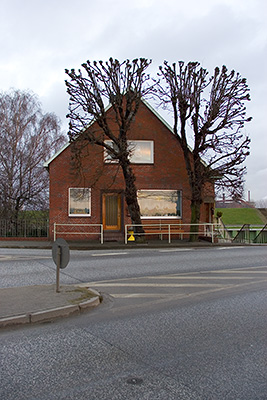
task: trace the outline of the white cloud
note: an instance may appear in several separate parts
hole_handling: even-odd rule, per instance
[[[34,90],[40,97],[46,110],[56,112],[67,126],[65,118],[68,100],[64,82],[66,78],[64,68],[77,68],[88,59],[107,59],[111,56],[121,59],[140,57],[152,58],[154,62],[151,72],[156,71],[158,65],[166,59],[170,62],[181,60],[199,60],[211,73],[215,66],[225,64],[230,69],[235,69],[248,79],[252,100],[248,107],[248,114],[255,118],[247,127],[246,132],[252,137],[251,154],[247,161],[248,170],[247,186],[256,200],[266,196],[267,168],[266,150],[267,140],[265,121],[267,84],[266,80],[267,60],[267,28],[266,24],[267,10],[267,0],[189,0],[185,2],[174,0],[134,0],[130,2],[123,0],[55,0],[1,0],[0,41],[1,51],[0,74],[0,90],[7,90],[11,87]]]

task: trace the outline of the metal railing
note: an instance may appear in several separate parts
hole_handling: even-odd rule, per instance
[[[218,225],[210,223],[191,224],[159,223],[152,223],[150,224],[126,224],[124,235],[125,243],[126,245],[129,241],[129,238],[134,238],[130,240],[135,240],[135,238],[140,236],[144,236],[157,235],[162,241],[166,236],[170,244],[173,236],[179,236],[182,240],[184,236],[188,236],[193,235],[202,236],[210,239],[213,244],[215,238],[218,234]],[[142,232],[139,230],[143,230]],[[194,227],[194,229],[191,228]]]
[[[54,227],[53,231],[54,241],[56,240],[57,235],[85,235],[83,236],[90,235],[99,235],[100,237],[100,242],[102,245],[104,241],[103,236],[103,224],[70,224],[54,223]],[[99,228],[99,231],[93,229],[93,233],[91,230],[90,232],[90,228]],[[60,227],[64,227],[64,230],[61,230]],[[83,228],[87,228],[84,231]],[[77,230],[73,230],[73,229],[73,228]]]
[[[31,237],[48,237],[49,231],[49,221],[46,219],[26,220],[28,219],[22,220],[14,220],[0,219],[0,237],[22,237],[26,238]]]
[[[228,230],[226,226],[220,218],[219,218],[217,222],[216,230],[217,232],[217,236],[220,241],[227,242],[232,242],[232,238],[229,231]]]
[[[264,228],[264,225],[244,224],[242,225],[226,225],[227,230],[232,240],[232,242],[237,243],[252,243],[256,242],[256,238],[259,234]],[[266,241],[264,242],[260,242],[262,243],[266,243]],[[264,237],[264,234],[261,236]]]
[[[244,224],[241,229],[237,232],[236,236],[233,238],[233,242],[242,243],[246,243],[246,242],[250,243],[251,242],[250,231],[250,224]]]
[[[254,240],[254,243],[267,243],[267,223],[256,236]]]

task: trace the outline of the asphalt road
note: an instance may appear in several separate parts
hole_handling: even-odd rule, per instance
[[[80,316],[47,324],[16,329],[7,329],[0,332],[1,348],[1,370],[0,397],[6,400],[35,399],[93,399],[156,399],[250,400],[267,399],[267,247],[228,248],[185,250],[179,249],[95,251],[71,252],[71,263],[61,274],[61,283],[89,282],[104,293],[104,303],[95,310]],[[0,249],[1,287],[47,283],[54,283],[55,271],[49,251]]]

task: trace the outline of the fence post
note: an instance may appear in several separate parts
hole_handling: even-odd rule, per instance
[[[171,241],[171,235],[170,224],[168,224],[168,232],[169,240],[168,242],[170,245]]]
[[[56,222],[54,222],[54,241],[56,241]]]
[[[211,226],[211,233],[212,239],[212,243],[214,243],[214,228],[213,230],[214,227],[212,223]]]
[[[103,244],[104,240],[103,239],[103,224],[101,224],[100,227],[101,240],[101,244]]]

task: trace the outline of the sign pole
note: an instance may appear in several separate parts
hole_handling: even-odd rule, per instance
[[[64,239],[60,238],[59,238],[53,243],[52,250],[52,256],[53,260],[56,265],[56,292],[59,293],[60,291],[59,281],[60,277],[60,269],[61,269],[65,268],[68,264],[69,260],[69,247],[67,243]]]
[[[59,284],[60,272],[60,268],[61,252],[61,248],[59,245],[57,248],[57,258],[56,267],[57,265],[56,272],[56,292],[59,293],[60,291]]]

